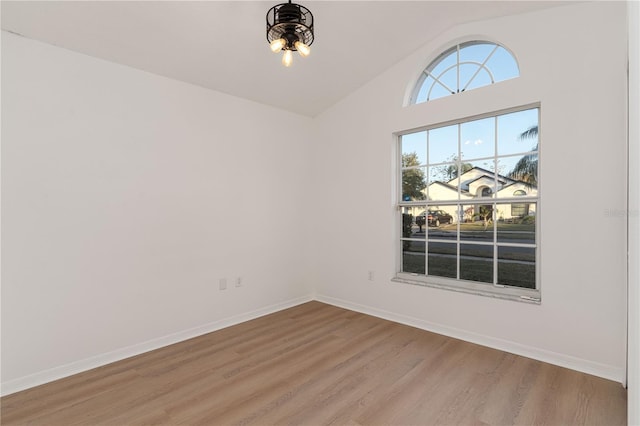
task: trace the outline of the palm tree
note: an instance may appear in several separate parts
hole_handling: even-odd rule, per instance
[[[509,177],[526,183],[528,187],[532,188],[537,186],[538,166],[538,153],[537,155],[538,145],[536,144],[532,151],[537,151],[534,153],[525,155],[517,162],[513,169],[509,174]],[[533,139],[538,137],[538,125],[534,125],[519,135],[519,140]]]
[[[533,125],[535,126],[532,126],[521,134],[518,138],[522,140],[525,139],[532,139],[537,138],[538,134],[538,125]]]

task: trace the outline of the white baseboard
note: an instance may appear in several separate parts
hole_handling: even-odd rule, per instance
[[[313,294],[271,305],[252,311],[230,317],[200,326],[78,361],[5,382],[2,381],[0,395],[3,396],[76,374],[199,336],[314,300],[425,330],[545,362],[622,383],[624,385],[626,380],[623,369],[517,343],[434,323],[408,316],[323,295]]]
[[[314,300],[313,294],[267,306],[262,308],[223,319],[158,338],[85,359],[49,369],[16,379],[1,383],[0,395],[3,396],[66,377],[121,360],[170,345],[263,316],[304,303]]]
[[[359,304],[323,295],[316,295],[316,300],[325,303],[414,327],[439,334],[507,352],[600,377],[621,383],[622,385],[626,385],[625,369],[595,362],[518,343],[434,323],[420,319]]]

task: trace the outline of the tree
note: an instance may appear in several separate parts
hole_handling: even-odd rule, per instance
[[[453,162],[454,164],[445,165],[436,167],[436,176],[440,178],[443,182],[447,182],[458,177],[458,166],[459,160],[457,155],[453,155],[446,160]],[[471,163],[460,163],[460,174],[464,174],[466,172],[470,170],[474,167]]]
[[[522,157],[516,164],[513,169],[509,174],[509,177],[526,183],[530,187],[537,187],[538,165],[538,154],[537,153],[528,154]],[[534,125],[519,135],[519,140],[532,139],[536,139],[538,135],[538,125]],[[537,143],[531,151],[538,151],[538,145]]]
[[[426,180],[423,168],[417,167],[403,170],[402,175],[402,195],[404,201],[421,200],[425,199],[424,189],[426,188]],[[405,168],[419,166],[420,163],[417,152],[402,153],[402,167]],[[410,237],[413,220],[413,215],[409,213],[403,213],[403,237]],[[403,241],[403,246],[404,250],[408,250],[411,246],[411,241]]]
[[[426,181],[424,171],[422,168],[405,169],[402,174],[402,182],[403,200],[407,201],[410,200],[421,200],[425,199],[424,189],[426,188]],[[411,167],[420,165],[417,152],[402,153],[402,167]]]
[[[482,219],[483,223],[484,230],[486,231],[488,227],[492,220],[493,208],[491,205],[482,205],[479,209],[478,216]]]

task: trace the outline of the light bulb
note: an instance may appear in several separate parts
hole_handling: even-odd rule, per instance
[[[270,46],[271,50],[275,53],[280,52],[285,45],[286,44],[286,40],[282,38],[274,40],[270,43]]]
[[[292,65],[292,51],[287,49],[283,54],[282,63],[285,67],[288,67]]]
[[[307,45],[299,41],[297,41],[293,44],[301,56],[305,57],[309,55],[310,53],[310,47]]]

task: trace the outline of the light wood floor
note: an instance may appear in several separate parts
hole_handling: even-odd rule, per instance
[[[316,302],[310,302],[287,310],[2,398],[2,425],[130,425],[155,424],[224,425],[228,424],[257,425],[293,424],[300,425],[538,425],[626,425],[626,392],[621,384]]]

